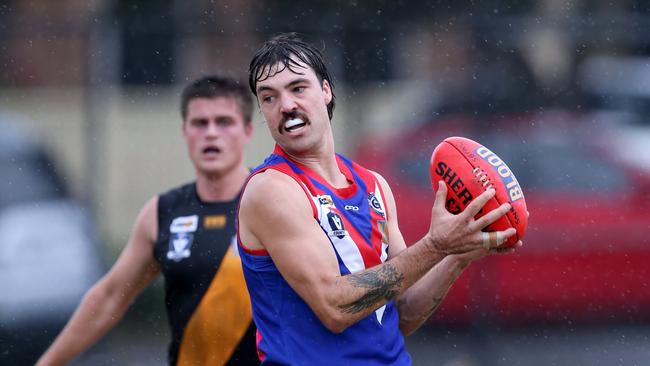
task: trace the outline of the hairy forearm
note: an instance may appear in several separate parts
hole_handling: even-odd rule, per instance
[[[36,366],[50,366],[66,364],[93,345],[111,329],[123,316],[128,306],[128,302],[113,297],[101,287],[97,285],[89,290],[66,326],[39,361]]]
[[[358,274],[353,274],[343,277],[349,286],[353,288],[353,293],[361,289],[361,294],[354,300],[350,302],[337,305],[343,313],[352,314],[363,312],[367,309],[376,309],[376,305],[387,302],[395,297],[402,292],[405,287],[404,281],[405,277],[404,273],[400,271],[396,268],[396,263],[389,262],[375,270],[366,271]]]
[[[441,260],[443,256],[429,251],[425,245],[415,245],[400,253],[399,255],[383,264],[362,272],[338,277],[334,285],[336,295],[332,297],[334,307],[339,322],[344,328],[358,321],[404,292],[420,278],[433,266]]]
[[[461,262],[453,256],[448,256],[443,260],[431,269],[417,282],[400,296],[397,302],[397,305],[400,318],[400,329],[404,335],[409,335],[420,327],[435,311],[440,305],[444,299],[452,285],[460,275],[468,263]]]

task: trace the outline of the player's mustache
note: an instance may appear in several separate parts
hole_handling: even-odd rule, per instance
[[[278,130],[281,135],[284,131],[284,126],[287,121],[297,118],[302,120],[307,125],[311,124],[308,118],[305,114],[304,114],[298,111],[294,111],[287,113],[283,113],[283,117],[281,122],[278,126]]]
[[[300,119],[307,124],[311,124],[308,118],[305,114],[298,111],[293,111],[289,113],[283,113],[282,125],[283,124],[285,123],[289,120],[297,118]]]

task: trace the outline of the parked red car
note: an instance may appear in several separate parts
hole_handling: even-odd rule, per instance
[[[390,183],[396,199],[400,226],[408,244],[418,240],[427,230],[434,196],[428,173],[429,160],[434,147],[448,136],[463,136],[476,140],[496,153],[509,165],[523,188],[530,216],[524,247],[509,255],[492,255],[471,265],[452,288],[446,300],[433,318],[433,322],[462,326],[478,321],[507,325],[538,323],[558,323],[650,320],[650,174],[618,158],[620,149],[626,149],[625,141],[617,137],[622,126],[613,126],[592,115],[552,111],[492,117],[459,114],[444,117],[399,134],[373,139],[357,149],[355,160],[382,174]]]

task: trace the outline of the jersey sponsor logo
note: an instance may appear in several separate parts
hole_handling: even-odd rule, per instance
[[[337,213],[333,212],[328,212],[327,217],[331,230],[328,234],[328,236],[333,237],[339,237],[337,238],[342,239],[347,235],[347,231],[345,229],[344,224],[341,218]]]
[[[223,215],[209,215],[204,217],[203,220],[203,228],[210,230],[211,229],[221,229],[225,226],[227,222],[227,218],[226,215],[221,214]]]
[[[462,203],[463,207],[469,203],[473,198],[472,194],[469,191],[465,184],[457,173],[449,167],[447,163],[440,161],[436,167],[435,172],[447,185],[453,193]],[[450,198],[447,202],[447,207],[449,211],[455,214],[460,213],[461,207],[456,201]]]
[[[198,215],[189,216],[175,217],[170,226],[170,232],[173,233],[196,232],[198,225]]]
[[[385,217],[385,212],[379,200],[376,196],[374,192],[371,192],[368,197],[368,201],[371,208],[377,213],[384,217]]]
[[[319,200],[320,205],[326,207],[331,208],[335,207],[333,200],[330,195],[318,195],[317,198],[318,202]]]
[[[191,254],[191,247],[193,243],[194,236],[193,232],[197,231],[198,225],[198,215],[194,215],[190,216],[184,216],[175,218],[170,225],[170,238],[168,246],[167,259],[178,262],[185,258],[188,258]]]
[[[359,207],[354,205],[345,205],[344,208],[345,210],[350,211],[359,211]]]

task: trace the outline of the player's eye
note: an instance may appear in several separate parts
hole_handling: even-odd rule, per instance
[[[222,127],[226,127],[231,125],[234,123],[233,119],[223,117],[225,118],[221,118],[217,119],[217,125]]]
[[[192,119],[191,122],[192,126],[197,127],[203,128],[203,127],[207,126],[208,121],[205,119]]]

